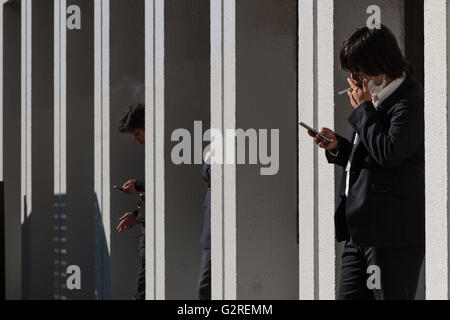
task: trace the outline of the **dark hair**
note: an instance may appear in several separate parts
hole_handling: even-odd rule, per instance
[[[370,76],[377,76],[383,73],[392,79],[400,78],[405,72],[407,76],[412,74],[412,68],[402,53],[394,35],[385,25],[381,25],[381,29],[371,29],[364,27],[356,30],[343,44],[340,54],[341,67],[346,71],[350,72],[357,82],[361,82],[357,74],[362,72]]]
[[[128,110],[125,115],[121,118],[119,128],[118,128],[121,133],[129,133],[137,129],[145,129],[145,108],[143,104],[138,103],[130,106]]]

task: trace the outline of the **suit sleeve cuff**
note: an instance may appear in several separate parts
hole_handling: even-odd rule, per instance
[[[327,150],[327,151],[331,156],[336,157],[339,155],[339,150],[333,150],[335,151],[331,150]]]

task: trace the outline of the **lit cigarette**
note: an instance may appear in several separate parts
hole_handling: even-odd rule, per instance
[[[350,90],[352,89],[350,88],[348,88],[344,90],[339,92],[338,95],[342,95],[346,93]]]

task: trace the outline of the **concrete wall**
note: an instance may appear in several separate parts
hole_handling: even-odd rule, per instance
[[[176,143],[170,142],[170,138],[173,131],[179,128],[184,128],[190,131],[194,139],[194,121],[202,121],[203,132],[210,128],[210,57],[209,1],[201,0],[184,1],[172,0],[165,0],[165,151],[165,237],[166,241],[165,246],[166,299],[197,299],[197,283],[199,274],[200,258],[200,234],[203,211],[202,206],[207,187],[201,176],[201,165],[174,165],[171,159],[171,151]],[[202,158],[202,151],[195,156],[194,141],[192,141],[192,158]]]
[[[21,198],[20,194],[21,182],[21,169],[20,165],[21,161],[21,134],[20,130],[21,108],[21,71],[21,6],[19,0],[13,3],[9,3],[4,6],[4,23],[3,28],[4,36],[3,41],[9,45],[3,47],[4,54],[3,59],[4,65],[3,72],[3,90],[4,94],[3,99],[3,136],[8,138],[3,140],[3,159],[5,188],[5,241],[6,247],[5,251],[6,259],[6,299],[21,299]]]
[[[82,30],[67,30],[67,37],[67,163],[67,261],[69,265],[79,265],[83,274],[83,286],[81,290],[67,291],[67,299],[94,299],[94,232],[95,228],[94,211],[94,101],[94,34],[93,30],[94,16],[94,5],[92,1],[86,0],[74,0],[66,2],[68,6],[74,4],[82,7]]]
[[[236,128],[246,129],[280,129],[280,171],[274,176],[261,176],[259,165],[238,165],[236,171],[237,258],[237,299],[298,299],[297,205],[297,156],[296,158],[297,126],[296,120],[297,114],[296,62],[297,1],[253,0],[252,1],[236,1]]]
[[[53,15],[53,0],[46,0],[37,2],[33,2],[32,15],[33,32],[32,37],[32,93],[32,135],[33,139],[32,148],[32,186],[33,192],[32,205],[33,211],[27,220],[29,245],[26,251],[28,280],[26,295],[28,299],[53,299],[54,283],[54,223],[53,148],[53,119],[54,115],[53,108],[53,73],[48,71],[53,69],[53,37],[48,36],[53,33],[54,27],[52,19],[47,18]]]

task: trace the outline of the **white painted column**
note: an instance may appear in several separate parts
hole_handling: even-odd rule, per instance
[[[67,191],[66,147],[66,133],[67,125],[66,121],[67,99],[67,50],[66,7],[66,0],[54,0],[54,24],[55,32],[54,37],[55,41],[54,50],[54,59],[55,63],[54,68],[54,149],[54,189],[55,195],[65,195]]]
[[[32,51],[32,19],[31,11],[32,9],[32,4],[31,0],[23,0],[21,5],[22,27],[22,32],[21,39],[22,43],[21,66],[21,122],[21,152],[22,156],[21,161],[21,177],[22,181],[21,186],[21,222],[24,223],[25,217],[29,217],[32,211],[31,168],[31,105],[32,89],[31,85],[32,71],[31,63]],[[23,201],[26,196],[26,202]]]
[[[224,239],[223,245],[225,254],[224,265],[224,299],[231,300],[237,299],[237,246],[236,241],[237,237],[236,220],[236,166],[234,163],[236,158],[235,143],[234,139],[231,141],[226,139],[224,145],[225,149],[223,153],[225,162],[223,169],[224,179],[223,200],[224,198],[224,223],[223,227]],[[235,0],[222,0],[224,3],[223,10],[224,20],[223,47],[224,51],[223,62],[223,76],[224,80],[223,85],[223,122],[225,133],[227,129],[236,130],[236,26],[236,4]],[[229,159],[232,159],[230,164]]]
[[[212,188],[211,197],[211,256],[212,290],[211,295],[212,299],[217,300],[223,299],[224,293],[224,279],[223,275],[224,271],[223,264],[224,257],[223,240],[223,170],[222,165],[212,163],[211,170],[211,184]],[[223,129],[223,122],[222,107],[223,101],[222,97],[223,83],[223,79],[222,75],[223,71],[222,30],[222,0],[210,1],[211,21],[211,98],[211,128],[221,133]]]
[[[424,15],[425,43],[425,146],[426,210],[426,298],[432,300],[449,300],[449,241],[448,237],[449,227],[449,208],[448,204],[449,190],[449,120],[448,116],[449,99],[448,38],[448,0],[425,0]]]
[[[110,15],[109,4],[109,0],[102,0],[94,2],[94,15],[95,19],[94,42],[95,46],[94,50],[95,88],[94,106],[95,104],[94,117],[94,170],[95,174],[94,191],[97,197],[100,213],[102,218],[108,252],[110,254],[110,187],[110,105],[109,101],[110,97],[109,78],[109,43],[110,30],[109,19]]]
[[[236,169],[235,164],[236,154],[234,141],[226,141],[221,146],[217,146],[220,150],[212,151],[218,158],[212,160],[212,206],[211,210],[212,280],[212,298],[217,300],[221,299],[232,300],[237,299],[236,248]],[[211,127],[224,136],[227,129],[236,129],[236,32],[235,28],[236,10],[236,0],[211,0]],[[215,161],[220,159],[224,162],[230,159],[233,164],[222,164]]]
[[[96,253],[101,257],[98,261],[97,272],[109,274],[109,261],[111,254],[110,192],[111,188],[110,181],[110,88],[109,66],[110,48],[110,0],[99,0],[94,2],[94,191],[101,220],[106,243],[101,240],[100,251]],[[100,299],[109,299],[109,283],[110,279],[106,275],[99,278],[102,280],[98,284],[101,288]],[[107,252],[107,256],[101,252],[105,245]],[[96,237],[104,239],[97,234]]]
[[[146,229],[146,300],[161,300],[165,298],[165,222],[164,203],[165,199],[164,172],[165,162],[164,149],[164,24],[164,0],[145,0],[145,48],[146,118],[146,207],[145,213]]]
[[[335,200],[335,167],[328,163],[323,150],[319,150],[305,131],[301,128],[299,132],[299,280],[299,298],[309,300],[315,299],[326,300],[334,300],[336,295],[336,259],[334,222]],[[316,1],[311,0],[299,1],[299,120],[319,128],[326,127],[333,129],[335,125],[334,76],[335,67],[334,36],[334,0],[326,0]]]
[[[318,252],[318,298],[321,300],[334,300],[336,295],[335,292],[335,265],[336,261],[335,248],[334,214],[335,208],[335,168],[328,163],[323,150],[320,150],[318,154],[318,192],[317,196],[318,200],[317,214],[318,232]],[[334,118],[335,110],[334,91],[335,93],[334,79],[335,61],[334,38],[334,0],[322,0],[317,2],[317,67],[318,107],[317,112],[318,126],[334,129],[335,120]]]
[[[299,239],[299,300],[313,300],[315,296],[315,215],[316,208],[315,203],[315,171],[317,167],[317,163],[315,160],[315,147],[310,138],[301,127],[299,133]],[[310,125],[314,125],[316,100],[314,96],[315,88],[315,69],[314,71],[315,59],[314,26],[315,22],[314,9],[314,0],[299,1],[299,32],[298,36],[299,42],[299,50],[298,73],[299,81],[298,96],[299,122],[304,122]]]

